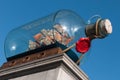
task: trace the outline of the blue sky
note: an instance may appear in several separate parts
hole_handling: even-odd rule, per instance
[[[0,0],[0,65],[7,61],[6,60],[4,52],[4,42],[5,38],[9,31],[20,26],[29,22],[48,15],[51,13],[58,11],[56,10],[65,9],[69,9],[74,11],[80,15],[84,20],[86,22],[92,16],[98,14],[102,16],[104,18],[108,18],[111,20],[113,28],[113,33],[108,37],[102,40],[95,40],[92,42],[92,46],[90,51],[90,55],[89,55],[87,60],[82,66],[81,64],[81,69],[89,76],[90,80],[120,80],[120,50],[120,35],[119,37],[120,31],[120,1],[118,0],[18,0]]]

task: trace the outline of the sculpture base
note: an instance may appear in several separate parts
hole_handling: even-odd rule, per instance
[[[88,78],[86,74],[69,58],[65,53],[60,53],[62,54],[56,54],[46,57],[39,59],[38,59],[24,63],[18,65],[10,66],[12,67],[1,68],[0,71],[0,80],[24,80],[22,79],[27,80],[88,80]]]

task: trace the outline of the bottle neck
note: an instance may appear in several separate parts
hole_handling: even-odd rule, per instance
[[[86,36],[89,37],[91,38],[89,39],[94,39],[96,34],[95,24],[88,24],[85,29]]]
[[[103,19],[99,19],[95,22],[97,23],[92,24],[88,24],[86,27],[85,32],[86,32],[86,36],[92,38],[90,39],[101,38],[99,39],[104,38],[109,34],[112,33],[112,27],[110,21],[107,19],[101,20]]]

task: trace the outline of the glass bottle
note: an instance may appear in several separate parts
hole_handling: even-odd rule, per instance
[[[37,48],[42,48],[40,47],[51,45],[57,43],[59,43],[58,47],[60,45],[61,45],[63,49],[64,49],[72,45],[78,41],[81,37],[91,37],[91,39],[97,38],[93,35],[96,34],[96,30],[95,23],[91,24],[86,24],[80,16],[74,12],[69,10],[60,10],[56,12],[47,16],[36,20],[26,24],[14,29],[8,33],[8,34],[5,41],[5,54],[7,59],[9,60],[9,58],[22,54],[27,51],[33,50]],[[72,48],[67,54],[73,61],[77,61],[78,58],[80,54],[74,49],[76,48]],[[110,33],[106,32],[104,37],[108,34]],[[102,30],[100,27],[101,31],[106,30],[102,28]],[[100,30],[99,31],[98,33],[100,33]],[[100,37],[102,38],[104,36]],[[99,35],[100,36],[101,34],[99,34]],[[101,21],[103,21],[102,19]]]

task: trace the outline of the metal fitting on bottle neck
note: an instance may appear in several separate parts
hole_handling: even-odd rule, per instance
[[[92,24],[88,24],[86,27],[86,31],[85,29],[86,33],[86,36],[91,38],[92,39],[99,38],[101,38],[99,39],[104,38],[108,35],[112,33],[112,27],[111,23],[109,19],[99,19],[95,22],[97,23]]]

